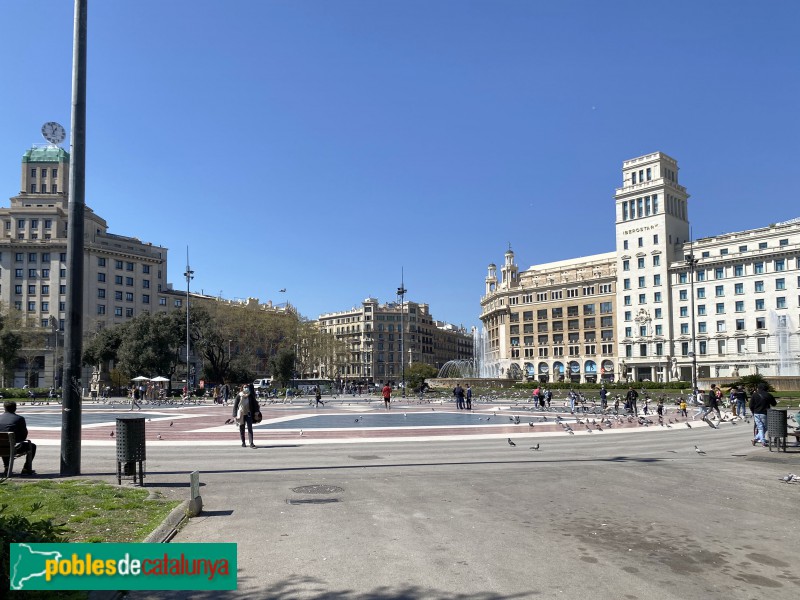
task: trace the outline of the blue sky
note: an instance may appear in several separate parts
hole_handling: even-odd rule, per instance
[[[678,1],[663,3],[616,1],[467,1],[139,0],[89,3],[86,203],[108,221],[110,231],[170,247],[169,281],[182,290],[187,244],[195,274],[191,289],[228,298],[252,297],[295,304],[306,317],[349,308],[369,295],[392,301],[404,268],[407,299],[429,303],[434,317],[467,326],[478,323],[487,264],[500,261],[510,242],[521,266],[614,250],[614,189],[620,185],[623,160],[659,150],[679,160],[695,237],[758,227],[800,216],[795,181],[800,170],[800,37],[800,2]],[[6,0],[0,4],[0,203],[19,192],[21,154],[34,143],[42,143],[40,125],[54,119],[69,128],[71,91],[72,1]]]

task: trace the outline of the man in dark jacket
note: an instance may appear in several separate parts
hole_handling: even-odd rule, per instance
[[[751,411],[754,417],[757,429],[757,433],[751,444],[756,445],[759,441],[764,446],[768,446],[767,437],[767,413],[770,407],[776,406],[776,401],[773,395],[767,391],[767,387],[765,383],[760,383],[757,390],[751,397],[749,405]]]
[[[631,386],[628,391],[626,395],[626,401],[628,405],[630,411],[636,416],[638,416],[638,411],[637,402],[639,393]]]
[[[25,418],[16,414],[16,402],[11,401],[7,401],[3,403],[4,408],[4,412],[0,417],[0,431],[15,433],[15,456],[25,454],[27,459],[21,472],[22,475],[32,475],[36,473],[32,468],[32,464],[36,451],[36,445],[27,439],[28,433]],[[8,458],[3,456],[4,469],[7,473],[8,465]]]

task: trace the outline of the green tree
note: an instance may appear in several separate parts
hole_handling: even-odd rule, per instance
[[[731,385],[733,387],[741,385],[749,394],[752,394],[758,387],[762,383],[766,385],[768,391],[774,391],[774,389],[764,376],[760,374],[754,374],[741,377]]]
[[[6,387],[6,377],[10,375],[12,367],[15,363],[23,343],[22,337],[16,332],[10,329],[9,324],[9,319],[0,313],[0,381],[1,387]]]
[[[280,387],[286,387],[294,376],[295,355],[294,351],[290,349],[281,349],[275,356],[270,359],[270,366],[273,377],[278,383]]]
[[[422,363],[413,363],[405,368],[405,374],[407,389],[413,391],[417,390],[424,383],[425,379],[435,377],[438,373],[437,369],[433,366]]]
[[[122,343],[124,334],[128,323],[124,323],[101,329],[97,334],[92,336],[88,339],[84,340],[82,361],[85,366],[93,366],[117,360],[119,349]]]
[[[144,313],[129,321],[123,333],[121,343],[118,351],[119,369],[130,377],[142,374],[167,376],[171,379],[174,374],[176,366],[181,362],[180,349],[185,346],[186,325],[184,315],[179,312],[150,314]]]

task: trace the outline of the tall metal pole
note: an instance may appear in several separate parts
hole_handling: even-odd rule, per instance
[[[186,300],[186,383],[187,395],[191,392],[190,381],[190,282],[193,277],[194,271],[190,270],[189,257],[189,250],[187,245],[187,263],[186,270],[184,274],[187,283]]]
[[[87,0],[75,0],[73,46],[71,130],[67,248],[67,282],[64,371],[62,398],[62,422],[60,468],[61,476],[80,475],[82,400],[81,367],[83,316],[83,289],[84,277],[83,266],[84,242],[85,175],[86,101],[87,29]]]
[[[694,287],[695,273],[695,268],[698,262],[693,253],[693,241],[690,245],[690,255],[685,259],[690,268],[691,317],[692,369],[692,388],[693,394],[697,389],[697,367],[696,344],[695,321],[695,291]]]
[[[401,286],[397,289],[397,293],[400,297],[401,301],[401,313],[400,346],[401,371],[402,393],[402,397],[406,398],[405,379],[404,340],[404,296],[407,291],[404,287],[404,274],[402,266],[401,269]]]

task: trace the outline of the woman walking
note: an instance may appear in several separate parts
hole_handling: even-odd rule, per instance
[[[257,403],[254,386],[251,384],[245,384],[235,399],[233,410],[233,416],[239,426],[242,447],[246,447],[245,438],[245,426],[247,426],[249,438],[249,447],[255,449],[256,447],[253,440],[253,416],[257,409]]]

